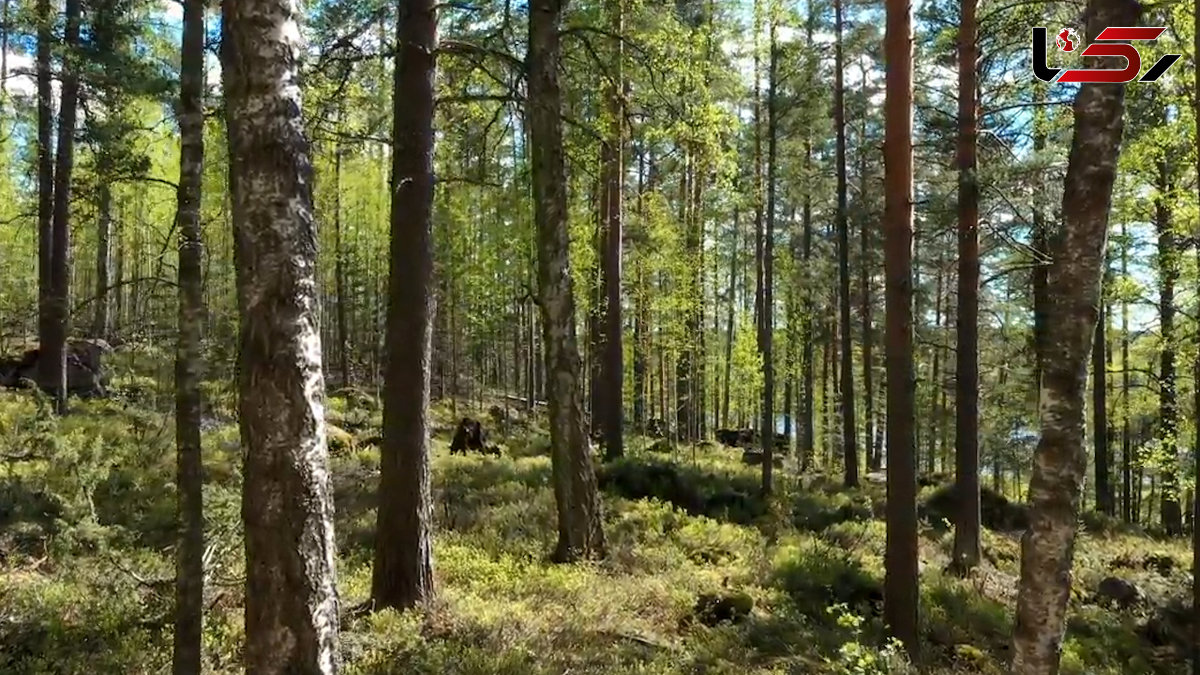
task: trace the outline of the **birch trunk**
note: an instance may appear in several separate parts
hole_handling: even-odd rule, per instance
[[[292,0],[226,0],[222,8],[222,52],[240,329],[239,370],[239,415],[244,456],[242,517],[245,525],[246,553],[245,661],[247,673],[335,673],[338,666],[338,599],[335,582],[332,490],[329,476],[320,339],[317,322],[316,255],[310,146],[303,129],[298,66],[304,47],[299,25],[301,7]]]

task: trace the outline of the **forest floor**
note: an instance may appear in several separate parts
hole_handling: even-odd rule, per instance
[[[493,433],[503,457],[448,455],[452,418],[440,405],[434,451],[436,603],[427,617],[388,611],[354,617],[349,610],[368,598],[379,451],[364,441],[378,434],[379,413],[369,396],[329,400],[336,503],[344,672],[355,673],[535,674],[624,673],[1001,673],[1007,660],[1018,570],[1019,532],[984,532],[985,563],[965,580],[945,573],[953,533],[928,513],[921,527],[922,664],[914,669],[882,645],[880,610],[884,541],[883,486],[872,482],[852,492],[818,473],[799,480],[790,464],[780,470],[776,497],[768,507],[756,497],[760,468],[743,466],[739,452],[705,444],[652,453],[647,439],[633,438],[628,458],[601,468],[609,557],[601,563],[561,566],[546,561],[556,535],[546,436],[536,424]],[[77,403],[73,414],[59,422],[29,393],[0,392],[0,673],[155,673],[169,671],[173,566],[174,472],[173,433],[168,397],[144,380],[125,397]],[[1185,673],[1180,641],[1185,639],[1191,557],[1186,542],[1159,539],[1089,516],[1076,551],[1075,581],[1063,661],[1065,673]],[[212,386],[213,417],[205,422],[206,514],[209,543],[205,636],[206,668],[213,672],[239,672],[243,567],[240,518],[240,453],[230,391]],[[721,607],[754,606],[744,620],[716,625],[695,608],[705,594],[734,598]],[[1139,594],[1126,609],[1103,606],[1095,591],[1111,575],[1137,584]]]

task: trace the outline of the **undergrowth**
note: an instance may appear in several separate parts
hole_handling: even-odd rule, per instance
[[[600,469],[609,557],[600,563],[559,567],[546,560],[556,535],[546,436],[534,420],[493,435],[505,450],[502,458],[448,455],[449,413],[439,408],[439,434],[434,443],[435,565],[438,599],[427,614],[387,612],[344,618],[340,648],[347,673],[664,673],[998,673],[1006,670],[1020,548],[1016,533],[985,531],[985,564],[965,579],[944,573],[952,536],[937,523],[922,525],[922,661],[913,667],[885,639],[881,615],[884,537],[882,485],[849,492],[821,477],[798,479],[792,466],[778,472],[779,486],[769,505],[758,494],[759,467],[743,466],[739,453],[710,446],[687,448],[670,457],[640,451]],[[134,394],[75,404],[72,416],[55,420],[42,400],[29,393],[0,392],[0,673],[162,672],[170,663],[175,488],[172,420],[148,403],[163,400],[144,376],[131,372],[126,379]],[[1167,635],[1155,644],[1146,631],[1170,632],[1155,619],[1188,590],[1190,557],[1183,541],[1152,540],[1125,528],[1091,528],[1081,536],[1063,665],[1064,673],[1181,672],[1183,660]],[[212,385],[219,398],[204,426],[206,525],[209,544],[204,647],[208,672],[238,672],[242,637],[241,454],[228,390]],[[352,390],[330,400],[330,421],[345,434],[333,455],[341,607],[352,608],[368,597],[378,461],[379,408],[369,394]],[[753,607],[742,620],[709,626],[695,616],[698,597],[726,593],[745,594]],[[1100,579],[1117,573],[1145,590],[1146,603],[1124,611],[1102,606],[1092,595]]]

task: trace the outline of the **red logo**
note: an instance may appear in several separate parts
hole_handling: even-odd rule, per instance
[[[1045,82],[1072,83],[1127,83],[1136,79],[1141,71],[1141,55],[1129,41],[1156,41],[1165,31],[1166,27],[1109,27],[1102,30],[1093,43],[1081,51],[1082,56],[1118,56],[1125,59],[1127,65],[1121,69],[1071,69],[1051,68],[1047,66],[1047,30],[1043,27],[1033,27],[1033,69],[1035,77]],[[1163,75],[1181,56],[1180,54],[1165,54],[1137,81],[1141,82],[1153,82]],[[1064,27],[1055,37],[1055,43],[1062,52],[1075,52],[1080,42],[1074,29]]]
[[[1067,52],[1073,52],[1078,42],[1078,38],[1074,29],[1070,28],[1065,28],[1056,35],[1056,43],[1060,50]]]

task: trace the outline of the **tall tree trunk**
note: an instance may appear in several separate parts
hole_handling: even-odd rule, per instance
[[[886,7],[886,32],[884,42],[886,60],[885,147],[885,234],[887,417],[887,538],[885,556],[885,622],[891,634],[901,641],[914,661],[918,652],[918,552],[916,498],[916,468],[912,310],[913,155],[912,144],[913,101],[911,8],[907,0],[888,0]]]
[[[729,428],[730,393],[732,386],[732,360],[734,341],[734,324],[736,297],[736,289],[739,254],[740,237],[740,210],[735,204],[733,218],[733,248],[730,260],[730,272],[728,294],[728,303],[725,334],[726,333],[724,364],[724,387],[720,420],[720,427]]]
[[[691,234],[689,258],[696,261],[692,274],[692,285],[696,306],[689,315],[690,321],[686,334],[694,336],[694,354],[691,360],[693,367],[690,417],[692,421],[693,438],[702,439],[707,437],[706,382],[706,364],[707,358],[706,335],[704,330],[705,302],[704,282],[705,274],[705,233],[703,215],[703,192],[707,171],[703,154],[698,152],[690,188],[692,192],[689,230]]]
[[[756,339],[761,332],[763,301],[763,279],[764,209],[765,205],[762,143],[763,129],[763,111],[761,85],[761,54],[760,41],[762,26],[762,0],[754,0],[753,9],[754,14],[753,43],[754,92],[753,96],[754,164],[754,192],[753,201],[755,208],[755,269],[754,324],[756,328]]]
[[[772,493],[772,475],[775,441],[773,333],[774,329],[773,269],[776,198],[778,115],[777,95],[778,81],[778,48],[776,42],[776,20],[773,14],[769,19],[769,61],[767,115],[767,136],[768,144],[766,190],[766,226],[763,244],[763,266],[762,319],[759,329],[759,347],[762,359],[764,385],[763,389],[760,434],[763,450],[761,490],[765,497]]]
[[[959,67],[958,204],[958,255],[959,259],[956,364],[956,451],[955,456],[957,501],[953,559],[954,567],[962,574],[978,565],[980,557],[979,413],[978,313],[979,293],[978,192],[976,177],[976,91],[977,29],[975,21],[976,0],[962,0],[958,45]]]
[[[833,352],[832,332],[825,330],[826,336],[822,351],[821,391],[821,463],[823,467],[829,466],[828,457],[832,451],[829,438],[832,434],[832,400],[833,394],[830,385],[831,363],[833,359]],[[815,445],[812,451],[814,460],[818,457],[817,453],[818,449]]]
[[[434,0],[417,0],[401,6],[397,21],[398,43],[393,76],[393,120],[390,223],[391,227],[386,375],[383,394],[383,437],[371,595],[375,607],[405,609],[427,604],[434,596],[431,553],[432,505],[430,478],[430,399],[432,338],[435,309],[433,274],[433,222],[434,82],[436,69],[437,13]]]
[[[1195,479],[1194,483],[1192,525],[1193,553],[1192,575],[1193,581],[1193,616],[1200,616],[1200,424],[1197,424],[1194,451]],[[1196,61],[1193,65],[1194,69],[1200,70],[1200,3],[1193,3],[1193,55]],[[1196,167],[1200,177],[1200,78],[1196,78],[1194,84],[1193,112],[1197,130],[1197,144]],[[1200,621],[1193,619],[1192,652],[1192,673],[1200,673]],[[1194,412],[1200,419],[1200,352],[1193,364],[1194,384]],[[1198,269],[1200,269],[1200,248],[1197,252]]]
[[[54,119],[51,62],[54,37],[53,33],[54,19],[51,13],[50,0],[36,0],[37,20],[37,143],[38,181],[38,328],[39,346],[48,345],[52,339],[54,318],[52,277],[53,257],[54,159],[53,148],[53,123]],[[39,383],[49,379],[52,374],[48,360],[43,360],[46,366],[39,366]]]
[[[1122,389],[1121,395],[1122,441],[1122,516],[1124,521],[1128,523],[1134,522],[1132,493],[1133,489],[1132,478],[1133,453],[1132,442],[1132,427],[1130,421],[1130,407],[1129,394],[1130,390],[1129,351],[1129,311],[1128,300],[1122,297],[1121,337]],[[1127,223],[1122,222],[1122,235],[1121,270],[1122,278],[1128,278],[1128,254],[1129,244]]]
[[[943,381],[941,339],[942,341],[943,309],[944,260],[940,253],[935,266],[935,314],[934,331],[937,341],[932,350],[931,387],[930,393],[932,414],[930,415],[928,437],[925,441],[926,445],[926,473],[933,474],[936,470],[936,462],[939,449],[940,427],[944,413],[944,393],[945,389]]]
[[[622,430],[624,424],[623,391],[624,356],[623,351],[621,299],[622,268],[624,145],[624,120],[622,94],[623,68],[623,41],[620,37],[623,31],[624,15],[622,0],[607,0],[611,29],[617,38],[613,40],[613,69],[616,73],[607,85],[608,136],[602,144],[603,191],[601,198],[601,218],[605,231],[603,274],[605,296],[604,311],[604,352],[602,356],[605,401],[602,407],[602,423],[606,460],[616,459],[624,455]]]
[[[96,296],[93,301],[96,305],[91,333],[94,338],[108,339],[111,328],[111,312],[110,289],[112,285],[111,273],[112,205],[112,195],[110,185],[106,182],[99,187],[99,205],[97,217],[96,278],[95,286]]]
[[[1035,178],[1033,209],[1033,221],[1032,242],[1035,258],[1032,272],[1034,371],[1034,388],[1040,402],[1043,362],[1047,305],[1047,286],[1050,263],[1049,258],[1049,235],[1041,205],[1048,202],[1042,186],[1044,178],[1039,171]],[[1040,104],[1033,111],[1033,148],[1035,155],[1039,155],[1045,150],[1046,138],[1046,128],[1045,114]],[[1044,91],[1035,82],[1033,86],[1034,102],[1038,104],[1044,102]]]
[[[799,463],[802,471],[807,470],[816,449],[814,415],[814,345],[815,341],[813,315],[815,311],[814,292],[811,271],[813,233],[812,224],[812,203],[809,189],[805,191],[802,214],[804,275],[803,288],[804,300],[803,323],[802,372],[803,390],[799,426],[801,437],[798,443]],[[805,138],[805,175],[810,175],[812,150],[811,139]],[[813,22],[810,15],[808,26],[811,44],[811,30]]]
[[[648,292],[645,271],[645,254],[640,251],[634,251],[636,290],[634,294],[634,321],[633,362],[634,398],[633,402],[634,426],[638,433],[644,433],[646,428],[646,393],[648,369],[648,303],[646,299]],[[645,242],[645,213],[644,204],[646,164],[646,152],[644,144],[638,158],[638,177],[637,208],[639,231],[639,242]]]
[[[1035,452],[1029,493],[1030,525],[1022,540],[1021,571],[1014,636],[1013,672],[1028,675],[1057,673],[1069,594],[1080,494],[1086,466],[1084,448],[1084,400],[1089,352],[1095,326],[1111,196],[1123,130],[1124,84],[1083,84],[1074,102],[1075,129],[1069,156],[1063,196],[1064,227],[1050,240],[1044,332],[1040,355],[1042,364],[1041,437]],[[1103,27],[1137,25],[1139,6],[1129,0],[1090,0],[1086,40],[1092,41]],[[1113,57],[1086,57],[1086,67],[1116,67],[1122,61]]]
[[[11,0],[3,0],[2,7],[0,11],[0,21],[3,25],[3,32],[0,36],[0,112],[7,104],[8,52],[12,30],[10,22],[10,10]]]
[[[285,0],[225,0],[222,10],[222,70],[228,132],[240,332],[239,363],[239,421],[244,455],[242,515],[246,538],[245,661],[247,672],[332,674],[338,667],[338,598],[336,584],[332,492],[329,475],[320,340],[317,322],[316,271],[316,234],[313,219],[311,150],[303,129],[298,66],[303,51],[298,4]]]
[[[604,351],[604,328],[605,324],[604,309],[605,293],[603,273],[606,241],[605,226],[600,208],[603,185],[597,180],[589,200],[593,207],[591,212],[596,218],[593,234],[593,246],[597,262],[595,273],[590,279],[590,301],[585,321],[588,334],[588,340],[583,354],[587,389],[586,411],[587,429],[590,438],[599,432],[605,395],[603,390],[605,385],[601,356]]]
[[[177,675],[197,675],[201,672],[202,648],[204,524],[202,491],[203,477],[201,434],[202,396],[200,387],[203,365],[202,342],[205,307],[203,293],[203,245],[200,217],[204,156],[204,112],[205,0],[186,0],[184,6],[180,79],[179,122],[181,146],[179,186],[177,190],[176,228],[179,233],[178,304],[178,337],[175,371],[178,515],[179,541],[177,548],[173,672]],[[106,325],[101,322],[98,312],[97,325]]]
[[[1155,201],[1155,223],[1158,235],[1159,304],[1161,336],[1159,387],[1160,408],[1158,440],[1164,457],[1161,469],[1161,514],[1163,526],[1169,535],[1182,534],[1182,517],[1179,500],[1178,463],[1178,409],[1176,376],[1175,289],[1180,273],[1180,257],[1176,246],[1170,202],[1171,170],[1167,160],[1161,160],[1158,165],[1158,195]]]
[[[1107,400],[1106,329],[1107,315],[1103,298],[1103,284],[1101,286],[1102,300],[1098,307],[1099,315],[1096,326],[1092,351],[1092,380],[1093,434],[1095,449],[1094,461],[1096,505],[1097,511],[1109,515],[1113,515],[1113,507],[1109,481],[1109,450]]]
[[[691,440],[694,421],[692,414],[693,408],[693,340],[697,334],[692,329],[694,308],[688,307],[685,311],[685,338],[680,348],[675,367],[676,434],[680,440]],[[682,155],[680,161],[679,223],[684,232],[684,246],[687,256],[693,254],[694,250],[693,236],[688,215],[688,209],[691,193],[689,185],[692,157],[687,147],[683,146],[681,150]],[[692,278],[689,274],[684,282],[690,293]]]
[[[882,448],[877,448],[874,442],[875,432],[875,421],[873,361],[872,287],[872,266],[870,240],[870,225],[871,219],[867,206],[866,123],[864,118],[859,137],[859,188],[860,218],[860,258],[859,262],[861,303],[863,379],[864,401],[864,443],[869,469],[876,472],[882,468]]]
[[[812,205],[811,190],[805,189],[802,210],[802,225],[803,269],[802,284],[803,301],[801,375],[803,389],[798,427],[801,436],[798,442],[798,460],[801,471],[807,470],[812,456],[816,450],[814,416],[814,345],[815,339],[813,321],[815,307],[811,268],[813,234],[812,223]],[[806,129],[804,145],[805,150],[803,172],[806,182],[811,181],[812,171],[812,129]],[[815,6],[811,2],[807,8],[807,15],[805,24],[806,44],[812,44],[817,16]],[[811,88],[815,88],[820,61],[810,55],[807,65],[808,69],[807,85]]]
[[[553,558],[562,562],[605,555],[605,544],[598,491],[582,417],[579,356],[575,332],[575,309],[569,265],[566,185],[559,82],[560,44],[559,30],[564,0],[532,0],[530,4],[529,44],[527,62],[528,84],[527,116],[531,134],[532,172],[535,223],[538,234],[539,302],[543,318],[552,459],[559,537]]]
[[[66,6],[64,42],[65,52],[63,59],[61,79],[61,105],[56,153],[56,166],[54,174],[54,191],[52,236],[51,293],[49,331],[46,342],[42,343],[39,361],[42,378],[42,387],[53,393],[56,411],[61,415],[66,413],[68,387],[67,376],[67,341],[71,328],[70,286],[71,274],[70,214],[79,82],[76,50],[79,43],[81,16],[81,0],[67,0]]]
[[[840,356],[841,383],[842,445],[844,460],[844,483],[846,487],[857,487],[859,483],[858,453],[856,439],[855,407],[850,302],[850,287],[846,152],[842,30],[843,26],[842,0],[835,0],[835,71],[834,120],[836,132],[837,194],[837,235],[839,278]],[[911,279],[906,284],[911,287]],[[908,227],[911,232],[911,220]]]
[[[346,253],[343,241],[343,226],[342,219],[341,186],[343,149],[340,139],[335,143],[334,178],[334,193],[335,278],[336,306],[335,310],[336,322],[336,359],[342,387],[350,386],[351,380],[348,356],[349,346],[348,323],[347,310],[352,301],[347,292],[346,285]],[[339,123],[342,118],[339,111]]]

